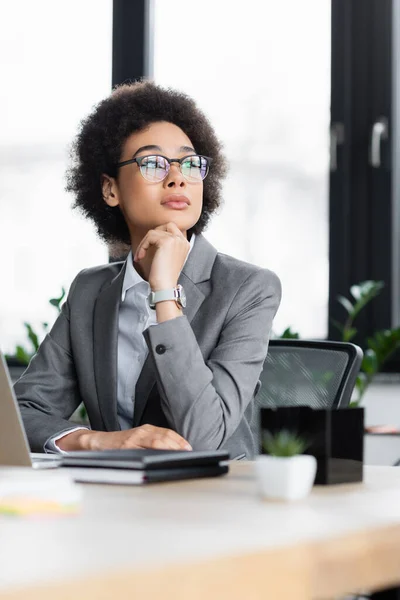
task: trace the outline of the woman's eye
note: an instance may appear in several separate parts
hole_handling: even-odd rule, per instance
[[[184,167],[189,168],[199,168],[199,162],[196,160],[189,160],[183,163],[183,165]]]
[[[155,160],[147,160],[149,161],[144,161],[143,164],[146,168],[150,168],[152,169],[159,168],[162,166]]]

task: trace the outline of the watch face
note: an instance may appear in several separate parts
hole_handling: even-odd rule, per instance
[[[178,290],[180,302],[182,307],[185,308],[186,306],[186,295],[182,286],[180,285],[178,285]]]
[[[156,309],[156,306],[154,302],[154,292],[151,291],[148,297],[148,299],[149,307],[154,310]]]

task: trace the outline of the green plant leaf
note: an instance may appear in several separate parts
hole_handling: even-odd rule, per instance
[[[31,356],[22,346],[18,345],[16,348],[15,352],[15,356],[18,361],[22,364],[24,365],[28,365],[30,361],[31,357]]]
[[[282,334],[281,333],[280,339],[299,339],[299,337],[300,337],[298,333],[292,331],[290,325],[289,328],[288,326]]]
[[[39,345],[39,341],[38,336],[30,324],[25,322],[24,325],[27,330],[28,334],[28,338],[32,344],[33,347],[35,352],[37,352]]]
[[[273,434],[269,431],[263,432],[263,448],[267,454],[274,456],[285,457],[295,456],[304,452],[310,444],[305,439],[294,433],[285,429],[283,429]]]
[[[354,308],[351,302],[345,297],[341,295],[340,294],[337,298],[337,299],[342,306],[343,306],[349,315],[352,315],[353,311],[353,307]]]
[[[364,354],[361,367],[362,371],[363,371],[372,377],[378,370],[379,366],[377,356],[373,349],[369,348]]]
[[[355,400],[355,405],[359,405],[368,386],[370,381],[370,379],[365,372],[360,371],[358,375],[357,376],[355,385],[356,391],[357,389],[358,397],[356,401]],[[349,405],[350,408],[353,404],[353,402],[352,401]]]
[[[370,349],[375,352],[378,363],[379,370],[396,349],[400,347],[400,327],[390,330],[384,330],[376,332],[372,337],[367,340],[369,348]]]
[[[384,286],[384,282],[380,281],[367,280],[351,287],[351,292],[353,297],[358,296],[358,298],[354,306],[352,315],[353,319],[357,316],[362,309],[374,298],[379,295],[382,290]]]
[[[13,355],[11,355],[11,358],[15,357],[22,365],[27,365],[32,357],[38,350],[40,342],[39,341],[39,336],[30,324],[24,321],[24,324],[27,334],[28,339],[32,345],[33,352],[27,351],[22,345],[18,345],[15,350]],[[51,299],[49,302],[58,309],[59,313],[61,303],[65,296],[65,290],[62,286],[62,292],[60,298]],[[50,325],[46,322],[42,322],[42,326],[45,333],[46,333]]]
[[[85,421],[87,418],[88,417],[86,408],[83,402],[82,402],[79,408],[78,412],[79,416],[82,421]]]
[[[60,313],[61,309],[61,304],[65,296],[65,290],[63,286],[62,288],[62,292],[60,297],[58,298],[53,298],[49,300],[50,304],[56,308]]]
[[[356,301],[360,300],[362,295],[362,287],[359,285],[354,285],[350,287],[350,292],[353,297]]]
[[[358,389],[362,389],[367,383],[367,379],[368,379],[365,373],[361,371],[360,371],[356,378],[356,382],[355,384]]]
[[[357,328],[351,327],[347,327],[349,328],[344,328],[343,332],[343,336],[342,338],[344,342],[350,342],[354,337],[357,333]]]
[[[342,334],[344,327],[343,325],[334,319],[331,318],[330,321],[335,328],[338,329],[341,334]]]
[[[360,402],[360,400],[355,400],[350,402],[348,408],[357,408],[359,406]]]
[[[371,298],[379,294],[384,287],[384,282],[382,281],[366,280],[357,285],[351,286],[350,291],[353,296],[357,301],[367,297]]]

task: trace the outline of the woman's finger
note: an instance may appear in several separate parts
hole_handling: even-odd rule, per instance
[[[186,239],[186,238],[175,223],[173,222],[169,222],[167,223],[162,225],[155,228],[155,230],[161,230],[169,233],[175,236],[180,237]]]
[[[164,437],[164,438],[160,437],[160,438],[156,437],[151,440],[149,447],[153,448],[154,449],[177,450],[182,450],[184,449],[180,444],[169,439]]]
[[[140,427],[140,433],[143,437],[154,440],[160,440],[160,442],[171,448],[177,449],[192,450],[192,448],[188,441],[179,434],[173,430],[167,428],[163,428],[147,424]]]
[[[161,241],[164,239],[171,237],[171,234],[165,231],[157,230],[150,230],[142,240],[139,244],[136,250],[134,258],[135,262],[144,258],[148,249],[152,245],[159,246]]]

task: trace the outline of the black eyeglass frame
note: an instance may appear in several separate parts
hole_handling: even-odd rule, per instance
[[[115,167],[118,168],[129,164],[136,163],[141,169],[141,162],[146,158],[153,157],[159,157],[163,158],[167,161],[170,166],[173,162],[177,162],[180,166],[180,170],[183,176],[187,179],[187,178],[182,171],[182,163],[189,158],[196,157],[203,158],[208,161],[207,167],[207,171],[206,175],[202,181],[207,177],[213,159],[204,155],[192,154],[194,155],[187,155],[181,158],[169,158],[163,155],[159,154],[150,154],[148,155],[130,159],[116,164]],[[165,176],[162,181],[168,176],[169,170],[168,170]],[[144,177],[142,173],[140,174]]]

